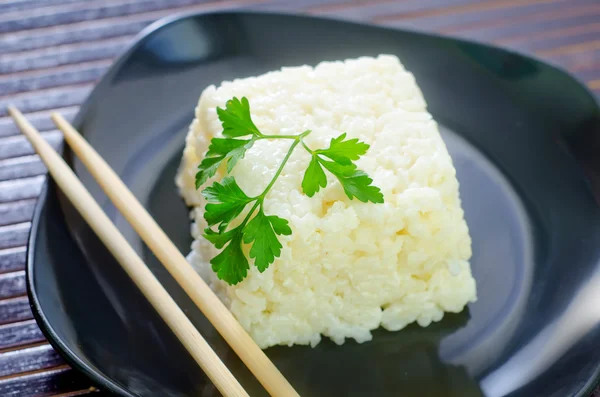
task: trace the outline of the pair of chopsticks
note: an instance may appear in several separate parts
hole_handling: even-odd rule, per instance
[[[65,140],[94,177],[107,195],[152,251],[214,326],[272,397],[288,397],[299,396],[293,388],[247,333],[199,275],[194,271],[185,258],[116,174],[102,158],[60,114],[53,113],[52,118],[57,127],[63,131]],[[202,369],[224,396],[249,396],[246,392],[198,331],[118,230],[60,155],[45,141],[16,107],[9,107],[9,113],[44,162],[56,183],[117,260]]]

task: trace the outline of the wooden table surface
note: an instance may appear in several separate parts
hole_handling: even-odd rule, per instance
[[[62,139],[49,120],[50,111],[57,110],[72,119],[100,76],[140,30],[161,17],[180,12],[242,8],[296,12],[370,22],[383,25],[408,28],[489,42],[534,54],[569,70],[600,96],[600,0],[281,0],[0,0],[0,396],[71,396],[104,393],[93,388],[89,380],[69,367],[47,343],[32,317],[26,293],[24,268],[26,246],[34,205],[46,176],[44,166],[7,116],[6,105],[16,104],[52,144],[58,146]],[[600,397],[600,388],[593,395]]]

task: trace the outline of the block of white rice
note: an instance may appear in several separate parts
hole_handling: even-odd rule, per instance
[[[177,184],[187,204],[194,207],[192,233],[195,239],[188,260],[211,286],[262,349],[277,344],[318,344],[323,334],[340,345],[347,337],[362,342],[372,339],[371,331],[381,326],[388,330],[398,330],[415,321],[423,327],[441,319],[445,312],[458,312],[476,299],[476,285],[470,270],[471,243],[459,196],[459,187],[452,161],[415,79],[394,56],[383,55],[376,58],[366,57],[338,62],[324,62],[314,67],[294,67],[208,87],[201,95],[187,138]],[[366,172],[384,195],[384,204],[364,203],[348,199],[338,181],[328,173],[328,186],[311,198],[302,193],[301,182],[310,158],[305,150],[296,150],[267,197],[264,205],[265,213],[288,219],[293,235],[279,237],[283,247],[281,256],[262,274],[251,264],[247,278],[237,285],[229,286],[217,278],[208,261],[219,252],[201,236],[204,228],[202,189],[225,176],[223,168],[199,190],[194,189],[194,176],[212,138],[223,136],[215,109],[234,97],[248,97],[254,122],[264,134],[297,134],[308,129],[313,131],[305,140],[311,148],[326,148],[330,140],[344,132],[370,145],[368,152],[357,161],[358,168]],[[258,195],[268,183],[287,152],[290,140],[261,140],[254,144],[231,173],[248,196]]]

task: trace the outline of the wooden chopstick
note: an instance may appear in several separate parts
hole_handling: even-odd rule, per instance
[[[191,266],[173,243],[112,169],[81,135],[58,113],[53,113],[52,118],[58,128],[62,130],[66,141],[78,157],[82,161],[110,199],[136,231],[147,245],[205,315],[272,397],[300,397],[285,378],[253,340],[205,282]]]
[[[15,122],[34,147],[57,184],[82,216],[118,261],[159,314],[223,395],[228,396],[249,396],[193,325],[115,226],[58,153],[43,139],[39,133],[25,118],[19,110],[11,106],[9,112]]]

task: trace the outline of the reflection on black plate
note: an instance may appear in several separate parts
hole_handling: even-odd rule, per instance
[[[443,321],[424,329],[414,325],[395,333],[376,331],[372,342],[361,344],[350,342],[340,347],[326,340],[313,349],[306,347],[275,347],[266,351],[303,396],[514,396],[585,396],[597,381],[600,361],[600,193],[600,125],[598,108],[589,93],[569,76],[541,62],[490,47],[438,37],[315,18],[247,13],[223,13],[180,18],[152,27],[106,75],[80,112],[75,124],[106,160],[112,165],[185,254],[190,243],[187,209],[178,197],[173,182],[188,124],[202,88],[235,77],[251,76],[280,67],[384,53],[396,54],[417,78],[455,162],[465,211],[473,240],[472,268],[478,283],[479,300],[461,314],[447,315]],[[92,377],[100,386],[127,396],[213,396],[216,391],[78,215],[50,183],[37,210],[29,253],[28,280],[36,315],[52,343],[76,366]],[[106,199],[81,164],[67,153],[76,172],[252,396],[267,395]]]

